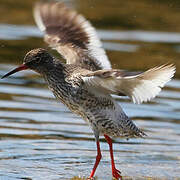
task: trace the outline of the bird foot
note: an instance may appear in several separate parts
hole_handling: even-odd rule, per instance
[[[95,178],[94,177],[90,177],[85,180],[95,180]]]
[[[122,180],[122,176],[120,174],[122,173],[120,171],[115,168],[112,170],[112,174],[114,178],[118,180]]]

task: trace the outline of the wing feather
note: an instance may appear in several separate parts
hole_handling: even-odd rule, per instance
[[[174,76],[175,70],[175,66],[173,65],[161,65],[163,66],[156,67],[148,70],[142,73],[138,73],[138,74],[121,70],[116,70],[112,69],[108,70],[101,70],[85,74],[82,78],[86,85],[92,88],[94,87],[106,92],[107,93],[115,94],[119,95],[124,94],[130,97],[134,103],[136,103],[140,104],[140,103],[148,101],[153,98],[160,92],[162,87],[169,81],[170,81],[173,76]]]
[[[92,26],[83,16],[78,14],[73,10],[67,7],[63,3],[53,2],[40,2],[35,5],[34,12],[34,16],[36,23],[41,31],[45,32],[45,40],[51,47],[56,49],[66,60],[68,64],[78,64],[85,68],[91,70],[108,69],[112,68],[100,41],[95,30]]]

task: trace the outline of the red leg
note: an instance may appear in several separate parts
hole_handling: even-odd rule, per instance
[[[114,177],[119,180],[119,179],[122,180],[122,176],[121,175],[120,176],[121,172],[115,168],[114,158],[113,153],[112,143],[112,139],[108,136],[104,134],[104,136],[106,140],[109,145],[110,151],[111,161],[112,169],[112,173],[113,177]]]
[[[97,143],[97,154],[95,163],[92,171],[89,178],[92,178],[93,177],[97,167],[100,161],[102,156],[101,153],[99,141],[95,142]]]

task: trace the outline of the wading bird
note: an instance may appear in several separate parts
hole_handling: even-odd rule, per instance
[[[99,136],[103,135],[109,145],[113,177],[117,179],[122,179],[120,171],[116,169],[113,156],[112,137],[124,137],[128,138],[135,137],[142,137],[146,134],[136,126],[128,117],[117,102],[112,98],[111,94],[122,96],[129,96],[135,104],[145,102],[156,96],[164,85],[172,78],[175,72],[175,67],[172,65],[164,65],[150,69],[142,73],[128,72],[124,70],[112,69],[109,61],[94,28],[92,26],[83,16],[78,14],[73,10],[67,7],[63,3],[51,2],[40,2],[35,5],[34,12],[35,21],[40,29],[45,34],[44,39],[51,47],[55,49],[63,56],[66,61],[66,65],[49,54],[46,50],[41,48],[32,50],[26,54],[22,65],[3,76],[2,78],[6,77],[16,72],[27,69],[33,70],[41,74],[46,81],[50,90],[52,91],[56,98],[66,105],[71,111],[81,116],[91,127],[94,133],[97,146],[97,154],[94,166],[89,178],[93,178],[96,169],[101,159],[101,153],[99,140]]]

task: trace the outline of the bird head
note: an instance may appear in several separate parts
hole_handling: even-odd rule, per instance
[[[23,61],[23,64],[16,68],[11,71],[3,76],[2,79],[11,75],[19,71],[26,70],[26,69],[30,69],[35,71],[39,73],[41,73],[46,66],[47,68],[53,58],[45,49],[39,48],[38,49],[34,49],[28,52],[25,57]]]

